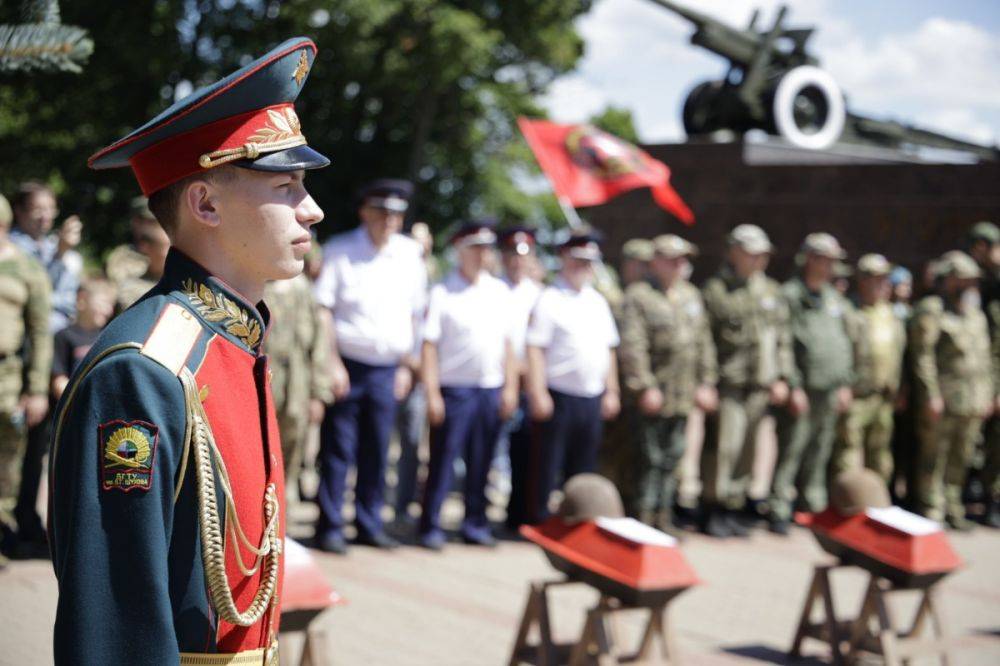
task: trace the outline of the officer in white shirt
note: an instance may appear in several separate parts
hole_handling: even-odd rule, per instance
[[[621,409],[615,350],[619,343],[619,336],[608,303],[591,285],[595,264],[602,258],[597,239],[589,234],[576,234],[559,246],[560,272],[554,283],[543,291],[531,315],[527,331],[528,395],[531,418],[538,424],[534,431],[540,436],[533,442],[529,504],[533,510],[532,521],[544,520],[548,515],[548,498],[560,479],[595,470],[598,448],[602,435],[602,419],[613,419]]]
[[[439,551],[446,541],[439,519],[441,506],[451,486],[455,457],[462,454],[466,467],[465,492],[465,513],[461,529],[463,539],[466,543],[491,546],[495,544],[486,515],[488,503],[485,492],[488,472],[502,421],[510,417],[517,405],[517,371],[510,340],[511,311],[509,287],[485,270],[484,265],[497,236],[486,222],[473,222],[462,225],[450,241],[457,251],[458,266],[444,281],[432,288],[423,329],[422,370],[428,405],[428,419],[431,425],[431,450],[420,527],[420,544]]]
[[[381,519],[388,445],[399,402],[411,391],[418,325],[425,306],[426,275],[419,243],[399,233],[413,188],[407,180],[381,179],[368,184],[358,193],[360,227],[330,239],[325,245],[322,271],[314,287],[317,300],[326,310],[332,342],[332,379],[335,403],[328,408],[321,430],[319,513],[316,544],[325,551],[340,553],[346,552],[342,507],[348,469],[355,464],[357,469],[355,492],[357,542],[386,549],[399,545],[385,533]]]
[[[531,445],[527,400],[524,390],[527,370],[525,355],[525,339],[530,314],[542,292],[542,285],[533,278],[531,273],[536,257],[536,233],[534,229],[523,226],[514,226],[500,232],[498,239],[504,273],[503,280],[511,290],[512,299],[511,332],[511,341],[518,367],[518,373],[521,391],[518,408],[502,428],[497,456],[502,459],[506,451],[509,456],[510,490],[505,524],[508,530],[516,532],[520,525],[530,522],[526,519],[530,513],[526,504],[526,490],[527,474],[530,464],[529,453]]]

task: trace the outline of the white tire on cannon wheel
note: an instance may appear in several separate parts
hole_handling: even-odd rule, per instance
[[[824,149],[834,144],[840,137],[846,121],[846,110],[843,96],[840,87],[829,73],[817,67],[805,65],[791,69],[782,77],[776,89],[772,108],[776,129],[781,136],[794,145],[810,149]],[[801,91],[809,87],[817,88],[824,96],[827,106],[826,118],[821,127],[815,132],[805,132],[796,123],[794,115],[794,101]]]

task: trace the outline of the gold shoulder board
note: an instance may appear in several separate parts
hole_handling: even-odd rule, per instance
[[[166,306],[142,347],[140,353],[158,362],[176,375],[179,375],[202,330],[202,325],[189,311],[177,304],[172,303]]]

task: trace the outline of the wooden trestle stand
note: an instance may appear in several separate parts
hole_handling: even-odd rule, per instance
[[[677,664],[678,658],[667,614],[669,602],[699,581],[672,539],[660,533],[664,543],[656,543],[657,536],[643,531],[651,529],[628,519],[617,519],[624,522],[585,522],[570,526],[554,519],[540,525],[521,528],[522,535],[542,548],[552,565],[566,576],[562,579],[531,583],[509,663],[513,666],[525,663],[547,666],[561,664],[606,666],[626,663]],[[582,584],[600,593],[597,605],[587,610],[582,632],[576,642],[556,643],[553,637],[549,592],[553,587]],[[645,628],[635,653],[627,653],[618,628],[618,617],[625,611],[649,613]],[[537,635],[537,642],[529,642],[533,633]]]
[[[889,666],[897,666],[917,657],[935,656],[948,666],[948,631],[937,602],[937,584],[961,564],[941,529],[934,530],[897,509],[882,513],[874,512],[847,517],[839,516],[829,510],[806,521],[823,549],[838,558],[839,563],[816,565],[789,655],[793,658],[801,657],[802,644],[807,637],[828,644],[834,665],[855,663],[864,654],[876,654]],[[858,616],[838,622],[830,577],[832,570],[858,566],[870,575]],[[890,599],[904,593],[917,594],[919,600],[912,621],[901,625],[890,610]]]

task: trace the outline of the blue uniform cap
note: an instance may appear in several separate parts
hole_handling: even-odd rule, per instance
[[[142,126],[91,156],[88,163],[94,170],[131,166],[146,196],[188,176],[228,163],[250,169],[277,172],[324,167],[330,160],[308,146],[293,105],[307,78],[316,54],[316,46],[310,39],[298,37],[286,41],[262,57],[215,83],[196,91],[174,104]]]
[[[504,252],[512,252],[519,255],[526,255],[530,253],[537,243],[536,234],[536,230],[530,227],[524,226],[514,226],[505,229],[499,233],[498,243]]]
[[[414,190],[414,186],[412,182],[402,179],[381,178],[371,181],[360,188],[357,194],[359,205],[366,205],[397,213],[405,213],[408,209]]]

